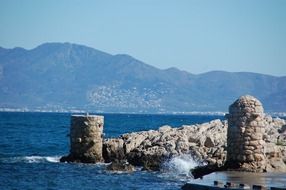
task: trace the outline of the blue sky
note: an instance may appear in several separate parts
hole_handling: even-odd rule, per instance
[[[0,0],[0,46],[5,48],[22,47],[29,49],[33,48],[45,42],[68,42],[82,44],[113,54],[128,54],[146,63],[163,69],[171,67],[175,67],[196,74],[216,70],[222,70],[235,72],[240,71],[256,72],[280,76],[286,76],[286,0],[280,0],[168,0],[68,0]]]

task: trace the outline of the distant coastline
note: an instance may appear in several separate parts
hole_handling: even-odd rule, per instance
[[[194,111],[186,112],[146,112],[142,111],[136,112],[106,112],[99,110],[93,110],[73,109],[66,109],[62,108],[56,109],[33,108],[5,108],[1,108],[0,106],[0,112],[30,112],[49,113],[88,113],[109,114],[151,114],[158,115],[156,114],[171,115],[203,115],[220,116],[224,116],[227,112],[218,111],[212,112],[213,111],[205,112]],[[274,117],[286,117],[286,112],[265,112],[268,114]]]

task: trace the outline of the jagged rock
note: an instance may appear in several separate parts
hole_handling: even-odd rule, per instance
[[[284,125],[281,127],[282,128],[278,130],[278,132],[286,135],[286,125]]]
[[[194,178],[195,179],[202,178],[204,176],[217,171],[221,171],[225,170],[225,168],[220,166],[216,164],[211,164],[203,166],[198,166],[194,168],[190,171],[192,175]]]
[[[269,159],[267,164],[266,171],[269,172],[285,172],[286,170],[286,166],[284,162],[283,163],[283,159],[277,158],[271,158],[273,159]]]
[[[126,153],[128,153],[132,150],[138,147],[146,138],[143,134],[140,134],[133,133],[129,134],[126,134],[122,136],[125,143],[125,149]]]
[[[158,146],[153,146],[155,147],[150,147],[145,150],[136,149],[130,152],[127,156],[128,162],[136,166],[142,166],[147,170],[159,170],[160,166],[163,161],[169,157],[169,153],[162,147]]]
[[[128,161],[130,163],[137,166],[143,166],[147,169],[158,169],[161,163],[168,158],[179,155],[191,153],[195,155],[196,159],[200,162],[204,162],[206,159],[214,157],[214,153],[218,154],[218,151],[224,155],[216,156],[215,160],[222,159],[218,162],[224,162],[225,158],[225,150],[226,134],[227,124],[225,121],[216,120],[200,125],[183,126],[179,128],[172,128],[169,126],[163,126],[157,131],[154,130],[125,134],[116,139],[109,139],[104,141],[103,150],[104,148],[104,158],[109,161],[113,159],[117,159],[122,156],[122,148],[123,146],[124,156]],[[206,135],[211,139],[211,142],[207,142],[205,147]],[[210,151],[213,153],[206,153],[216,145],[216,151]],[[121,153],[116,154],[116,150]],[[199,142],[204,139],[202,143]],[[114,157],[116,158],[109,158]]]
[[[167,125],[166,125],[164,126],[163,126],[159,128],[159,132],[164,133],[170,130],[172,130],[172,127]]]
[[[210,148],[215,146],[214,141],[212,138],[213,137],[208,137],[210,136],[206,137],[206,139],[204,143],[204,146]]]
[[[286,134],[280,134],[277,138],[277,143],[275,143],[279,146],[286,146]]]
[[[125,157],[124,145],[124,141],[121,139],[107,139],[103,144],[103,157],[106,163],[107,162],[111,162],[115,160],[123,160]]]
[[[107,166],[107,170],[115,172],[131,172],[135,171],[135,167],[128,163],[127,161],[123,160],[115,160],[117,161],[113,161],[110,165]]]

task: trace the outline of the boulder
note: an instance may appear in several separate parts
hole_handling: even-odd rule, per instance
[[[106,163],[107,162],[111,162],[115,160],[121,160],[125,159],[124,142],[123,140],[119,138],[120,139],[108,139],[104,141],[103,146],[103,157]]]
[[[281,127],[282,128],[278,130],[279,133],[284,134],[286,135],[286,125],[284,125]]]
[[[135,171],[135,167],[130,164],[125,160],[115,160],[117,161],[113,161],[110,165],[107,166],[107,170],[115,172],[131,172]]]
[[[277,141],[276,145],[281,146],[286,146],[286,134],[281,134],[277,137]]]
[[[267,164],[266,171],[269,172],[285,172],[286,170],[286,166],[284,162],[283,163],[283,159],[277,158],[271,158],[273,159],[269,159]]]
[[[165,160],[170,157],[168,152],[162,147],[158,146],[153,146],[155,147],[151,147],[145,150],[136,149],[131,152],[127,155],[127,158],[128,162],[136,166],[143,166],[144,169],[149,170],[159,170],[160,166],[163,162]]]
[[[146,138],[147,137],[142,134],[130,133],[132,134],[126,134],[122,136],[123,140],[124,140],[124,144],[126,153],[128,153],[139,146]]]
[[[159,128],[159,132],[164,133],[168,131],[172,130],[172,127],[167,125],[165,125]]]

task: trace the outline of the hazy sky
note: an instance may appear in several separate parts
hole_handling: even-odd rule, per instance
[[[279,76],[286,75],[286,0],[195,0],[104,0],[100,1],[96,0],[0,0],[0,46],[7,48],[18,46],[30,49],[45,42],[69,42],[83,44],[113,54],[128,54],[151,65],[164,69],[170,67],[174,67],[194,73],[200,73],[214,70],[237,71],[249,71],[275,75]]]

